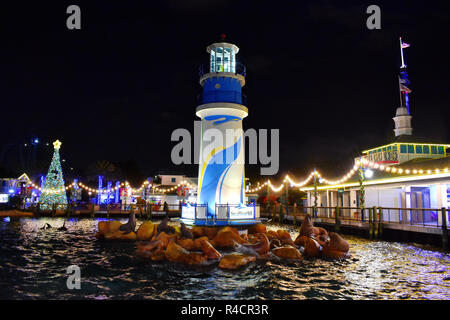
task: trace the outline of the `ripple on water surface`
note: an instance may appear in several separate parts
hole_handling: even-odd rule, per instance
[[[216,265],[207,267],[188,267],[165,262],[151,263],[135,256],[136,242],[109,242],[95,240],[98,219],[70,219],[66,224],[68,231],[63,233],[55,229],[63,224],[61,219],[44,218],[36,219],[21,218],[21,219],[0,220],[0,299],[224,299],[450,299],[450,255],[423,246],[381,241],[372,242],[358,237],[344,236],[350,245],[351,258],[340,261],[306,260],[297,262],[270,260],[264,261],[259,260],[240,270],[228,271],[218,269]],[[78,265],[81,269],[81,290],[68,290],[66,286],[66,270],[69,265]],[[298,233],[293,227],[269,224],[268,229],[286,228],[294,239]],[[47,222],[55,228],[47,230],[39,230]]]

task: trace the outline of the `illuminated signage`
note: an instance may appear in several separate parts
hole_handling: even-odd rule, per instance
[[[0,203],[7,203],[8,201],[9,195],[7,194],[0,194]]]
[[[250,219],[254,217],[254,207],[247,207],[243,206],[245,207],[230,207],[229,209],[230,219]]]
[[[182,218],[189,219],[195,219],[195,206],[183,206],[182,209]]]

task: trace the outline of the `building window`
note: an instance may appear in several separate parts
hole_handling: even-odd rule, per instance
[[[435,146],[431,146],[431,154],[437,154],[437,147]]]
[[[400,144],[400,153],[407,153],[407,146],[402,144],[401,146]]]
[[[438,154],[444,154],[444,147],[443,146],[439,146],[438,149]]]
[[[408,153],[414,154],[414,145],[408,145]]]
[[[422,146],[417,145],[416,148],[416,153],[418,154],[422,154],[423,153],[422,150]]]
[[[176,178],[171,178],[171,182],[174,183],[176,182]]]
[[[429,154],[430,153],[429,146],[423,146],[423,153],[425,154]]]

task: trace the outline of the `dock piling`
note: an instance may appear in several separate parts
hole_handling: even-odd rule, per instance
[[[442,222],[442,248],[445,250],[449,249],[448,248],[448,237],[447,218],[447,209],[444,207],[441,208]]]
[[[336,206],[335,209],[335,231],[338,232],[340,231],[340,222],[339,215],[340,217],[339,210],[339,206]]]

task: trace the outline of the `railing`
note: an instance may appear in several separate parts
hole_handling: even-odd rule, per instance
[[[418,226],[431,227],[442,227],[443,218],[442,215],[442,209],[434,208],[381,208],[381,218],[384,223],[402,224],[406,224]],[[448,216],[446,214],[447,222],[447,226],[449,225]],[[450,209],[446,209],[447,213]]]
[[[28,210],[41,214],[64,215],[66,214],[71,215],[81,215],[88,214],[92,216],[96,214],[118,214],[128,214],[132,211],[138,215],[145,216],[143,215],[149,216],[154,213],[159,214],[157,213],[175,214],[180,213],[180,204],[167,204],[166,207],[162,204],[107,204],[100,204],[100,205],[88,203],[70,203],[64,206],[52,205],[50,206],[39,203],[35,203],[28,207]]]
[[[314,219],[322,219],[326,222],[349,222],[368,223],[375,222],[383,224],[397,224],[424,227],[448,228],[450,224],[449,217],[450,208],[401,208],[379,207],[357,208],[359,207],[301,207],[287,206],[286,216],[291,218],[300,219],[304,218],[309,213]],[[268,213],[267,210],[264,212],[273,215],[280,213],[279,206],[271,205]]]
[[[236,60],[235,72],[232,72],[232,73],[241,75],[244,77],[246,77],[246,67],[241,63],[237,61]],[[205,74],[210,73],[210,65],[208,62],[207,64],[203,64],[199,66],[199,76],[201,77]],[[214,72],[216,73],[220,73],[224,71],[218,71],[220,72]]]
[[[182,210],[181,217],[186,219],[197,220],[211,220],[212,222],[217,221],[226,221],[231,220],[235,221],[244,220],[254,220],[260,218],[260,205],[252,203],[249,203],[244,206],[232,204],[216,204],[215,209],[215,214],[208,216],[207,211],[207,204],[182,204]]]

